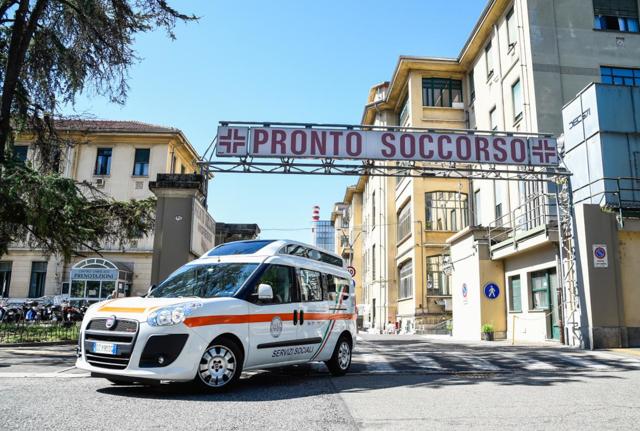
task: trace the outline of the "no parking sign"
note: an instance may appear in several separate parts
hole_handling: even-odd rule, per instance
[[[604,244],[593,244],[593,260],[594,268],[608,268],[608,259],[607,246]]]

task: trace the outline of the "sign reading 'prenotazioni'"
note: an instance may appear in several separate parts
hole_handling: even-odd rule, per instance
[[[218,130],[218,138],[216,155],[222,157],[240,157],[247,156],[271,158],[318,158],[412,161],[450,162],[540,166],[557,166],[559,162],[557,142],[554,138],[544,137],[504,136],[468,133],[431,133],[298,128],[252,127],[238,127],[220,126]]]

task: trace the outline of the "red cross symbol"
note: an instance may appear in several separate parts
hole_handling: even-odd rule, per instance
[[[226,154],[238,154],[238,147],[245,147],[246,143],[246,136],[241,136],[238,128],[228,128],[226,135],[218,137],[218,145],[223,149],[219,153]]]
[[[537,157],[539,163],[548,164],[557,162],[557,148],[549,143],[547,139],[539,139],[536,144],[532,145],[531,152],[532,156]]]

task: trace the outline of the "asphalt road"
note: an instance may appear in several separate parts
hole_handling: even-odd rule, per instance
[[[74,360],[70,347],[39,349],[0,349],[0,429],[106,429],[273,429],[441,429],[445,428],[514,429],[636,429],[640,419],[640,357],[602,352],[582,352],[556,347],[513,347],[502,344],[462,344],[405,336],[368,336],[359,344],[351,375],[339,378],[331,378],[321,365],[305,366],[245,374],[234,391],[219,395],[197,394],[180,385],[158,387],[114,386],[105,380],[88,378],[68,366]]]

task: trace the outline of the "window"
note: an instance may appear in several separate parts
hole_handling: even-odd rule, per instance
[[[228,243],[218,246],[208,253],[208,256],[223,256],[228,255],[249,254],[253,254],[274,241],[270,240],[257,240],[255,241],[248,241]]]
[[[110,175],[110,169],[112,154],[112,148],[99,148],[98,147],[94,173],[96,175]]]
[[[517,42],[517,26],[516,19],[514,15],[514,9],[512,8],[506,15],[507,34],[508,38],[507,40],[509,49],[513,48]]]
[[[407,204],[404,208],[402,208],[398,215],[397,236],[397,241],[400,242],[407,237],[411,235],[411,205]]]
[[[425,192],[426,220],[425,229],[439,231],[457,231],[465,228],[468,224],[468,209],[467,194],[450,191]]]
[[[305,302],[319,301],[323,300],[323,296],[321,280],[321,275],[319,272],[305,269],[299,269],[300,288],[301,300]]]
[[[555,281],[556,269],[549,269],[547,270],[539,271],[531,273],[531,308],[534,310],[548,310],[550,307],[550,295],[555,293],[556,279]]]
[[[494,189],[495,209],[494,218],[496,226],[502,226],[503,224],[502,215],[503,217],[503,209],[504,195],[508,193],[505,189],[505,185],[503,181],[498,181],[494,180],[493,185]]]
[[[31,277],[30,281],[28,297],[31,298],[38,298],[44,296],[45,285],[47,268],[47,262],[32,262]]]
[[[511,86],[512,94],[512,98],[513,114],[514,122],[520,120],[523,114],[523,104],[522,95],[521,82],[519,79]]]
[[[150,149],[135,149],[134,165],[133,172],[133,176],[149,176],[149,167]]]
[[[375,244],[373,245],[372,246],[371,255],[372,261],[371,266],[372,264],[372,279],[375,280],[376,276],[376,248]]]
[[[343,294],[349,294],[349,280],[345,279],[329,274],[325,274],[326,286],[325,299],[336,303],[338,299],[337,296],[340,291],[343,290]]]
[[[409,114],[409,97],[407,96],[404,101],[400,112],[400,118],[399,116],[400,122],[398,123],[402,126],[404,125],[408,122]]]
[[[451,295],[450,286],[451,280],[451,276],[447,276],[442,270],[445,256],[441,255],[436,256],[431,256],[426,258],[427,274],[427,283],[428,295],[447,296]]]
[[[480,226],[481,224],[481,209],[480,190],[476,190],[474,193],[474,226]]]
[[[518,276],[509,277],[508,291],[509,299],[509,312],[522,312],[521,299],[521,282],[519,274]]]
[[[374,193],[373,191],[371,200],[372,212],[372,229],[375,228],[376,224],[376,210],[375,191]]]
[[[601,83],[617,85],[640,86],[640,69],[626,68],[606,67],[602,66],[601,69]]]
[[[636,33],[640,31],[638,16],[638,5],[637,0],[593,0],[594,12],[594,28],[598,30],[611,30],[625,32],[632,32]]]
[[[181,165],[180,172],[181,174],[185,174],[186,172],[186,167],[185,165]]]
[[[5,298],[9,296],[11,278],[12,266],[12,262],[8,261],[3,261],[5,262],[0,262],[0,296]]]
[[[438,78],[422,78],[423,100],[423,106],[442,107],[452,107],[454,103],[462,103],[462,81],[458,80]]]
[[[498,129],[498,125],[497,110],[495,106],[490,110],[489,116],[490,128],[490,129],[494,131]]]
[[[493,76],[494,70],[492,54],[492,45],[490,41],[485,48],[485,62],[487,74],[487,79],[491,78]]]
[[[261,284],[267,284],[271,286],[273,290],[273,301],[269,302],[272,304],[280,304],[293,302],[292,298],[292,294],[295,285],[294,280],[294,269],[290,267],[279,265],[270,265],[264,272],[256,284],[254,292],[253,291],[251,300],[258,300],[258,286]]]
[[[24,163],[26,162],[28,153],[28,146],[26,145],[17,145],[15,146],[14,147],[14,159],[19,162]]]
[[[474,71],[472,70],[469,74],[468,78],[469,84],[470,100],[472,103],[475,99],[475,88],[474,75]]]
[[[213,263],[207,264],[185,265],[172,274],[148,295],[152,297],[158,297],[173,298],[195,296],[204,298],[227,297],[234,296],[259,265],[255,263]],[[74,288],[72,282],[72,293]]]
[[[411,298],[413,293],[413,283],[412,262],[410,261],[401,266],[399,270],[399,295],[398,299],[404,299]]]

